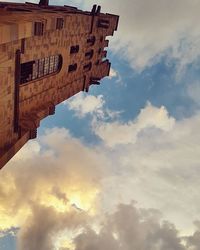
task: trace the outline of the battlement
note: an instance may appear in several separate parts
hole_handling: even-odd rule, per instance
[[[0,113],[0,169],[28,140],[37,137],[37,130],[41,120],[47,116],[55,114],[55,106],[70,97],[81,91],[88,91],[91,84],[100,84],[100,80],[104,77],[109,75],[110,67],[110,62],[106,57],[107,55],[106,48],[108,44],[107,36],[111,36],[118,27],[119,16],[110,14],[101,13],[101,7],[94,5],[91,11],[83,11],[71,6],[51,6],[47,0],[41,0],[39,4],[29,3],[17,3],[1,2],[0,5]]]

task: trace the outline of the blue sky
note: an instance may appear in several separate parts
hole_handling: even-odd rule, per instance
[[[108,56],[112,64],[111,76],[102,80],[100,86],[91,87],[89,94],[81,93],[56,107],[56,114],[47,118],[41,123],[38,139],[30,142],[17,154],[1,172],[0,179],[0,250],[49,250],[53,249],[64,250],[88,250],[92,249],[127,250],[198,250],[200,245],[200,218],[199,213],[200,135],[199,131],[200,119],[200,59],[200,32],[198,26],[200,1],[178,0],[174,1],[154,0],[134,0],[114,1],[98,0],[96,4],[101,4],[104,11],[121,15],[118,30],[110,42]],[[71,4],[89,10],[94,2],[77,0],[75,1],[59,1],[60,4]]]

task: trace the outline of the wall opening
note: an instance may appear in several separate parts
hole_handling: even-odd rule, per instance
[[[58,30],[63,29],[64,25],[64,19],[62,18],[57,18],[56,21],[56,29],[60,29]]]
[[[79,45],[75,45],[77,46],[71,46],[70,50],[70,54],[78,53],[79,51]]]
[[[91,62],[83,66],[84,71],[90,71],[92,67],[92,63]]]
[[[60,55],[53,55],[48,57],[36,60],[31,61],[21,64],[21,81],[20,79],[21,84],[23,84],[33,80],[39,79],[43,77],[48,76],[52,74],[57,73],[61,70],[62,66],[62,56]]]
[[[68,70],[68,72],[71,72],[76,71],[77,67],[77,66],[76,62],[75,64],[69,65]]]
[[[86,60],[87,59],[91,59],[93,57],[94,51],[95,50],[91,50],[85,53]]]
[[[93,46],[94,45],[96,40],[95,36],[91,36],[91,37],[87,39],[87,43],[91,46]]]
[[[37,36],[42,36],[44,33],[44,23],[40,22],[35,22],[34,25],[34,35]]]
[[[108,29],[109,27],[109,23],[110,25],[109,20],[103,19],[99,19],[97,23],[97,25],[99,28],[103,28]]]

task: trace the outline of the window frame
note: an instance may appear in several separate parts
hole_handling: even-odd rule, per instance
[[[55,74],[59,73],[62,67],[63,58],[62,58],[61,54],[57,54],[55,55],[51,55],[47,57],[27,62],[21,64],[21,68],[20,85],[28,83],[32,81],[40,80],[41,79],[45,77],[51,76]]]
[[[35,23],[34,21],[34,36],[42,36],[44,33],[44,23],[40,21],[36,21]]]

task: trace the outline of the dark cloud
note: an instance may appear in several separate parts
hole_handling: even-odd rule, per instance
[[[129,205],[124,205],[120,204],[117,210],[114,214],[108,215],[105,223],[102,227],[99,233],[97,233],[91,229],[87,229],[81,234],[75,238],[74,242],[76,246],[75,250],[102,250],[106,249],[113,250],[186,250],[186,247],[182,243],[182,239],[179,235],[174,225],[166,221],[161,220],[159,212],[155,210],[149,209],[151,210],[137,209],[133,204]]]
[[[52,190],[51,194],[53,195],[58,199],[62,201],[66,204],[69,200],[64,192],[61,191],[59,187],[55,186],[52,188]]]
[[[56,210],[51,207],[40,206],[37,204],[32,204],[32,215],[27,219],[26,223],[19,233],[18,238],[18,250],[52,250],[55,248],[54,243],[56,236],[62,231],[66,229],[73,230],[82,225],[83,225],[86,219],[86,215],[80,213],[72,212],[66,212],[64,213],[56,212]]]

